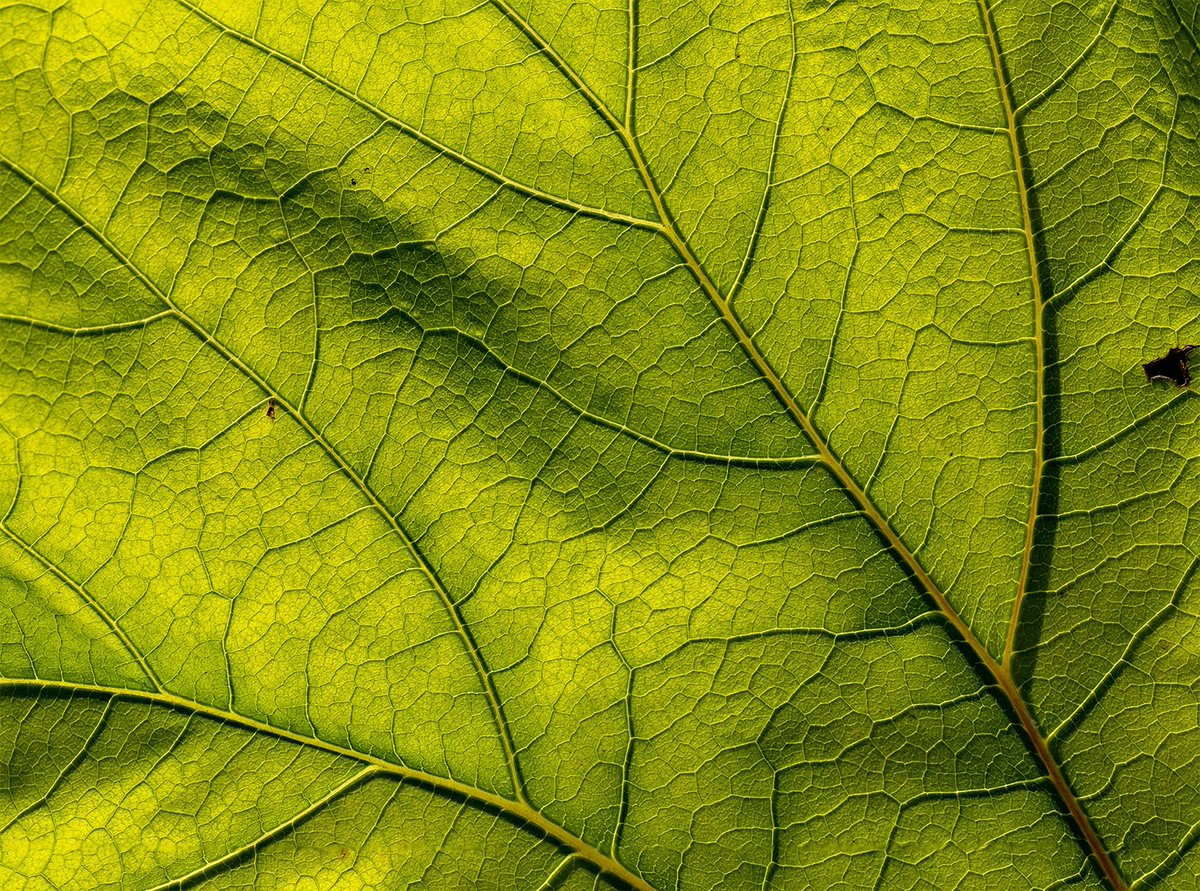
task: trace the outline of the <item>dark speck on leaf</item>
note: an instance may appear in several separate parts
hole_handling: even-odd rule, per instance
[[[357,184],[357,180],[353,178],[350,180],[352,186],[356,186]]]
[[[273,399],[269,399],[267,404],[266,415],[268,419],[274,421],[276,416],[276,404]]]
[[[1181,388],[1185,388],[1190,384],[1191,378],[1189,363],[1189,356],[1195,349],[1200,349],[1200,345],[1190,345],[1170,348],[1164,355],[1142,365],[1148,381],[1164,381],[1172,383]]]

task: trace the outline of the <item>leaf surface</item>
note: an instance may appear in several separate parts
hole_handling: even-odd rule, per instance
[[[1043,0],[446,2],[360,3],[74,0],[0,7],[0,884],[26,888],[1194,888],[1200,876],[1197,404],[1191,392],[1145,381],[1140,363],[1200,339],[1200,15],[1191,0],[1047,3]]]

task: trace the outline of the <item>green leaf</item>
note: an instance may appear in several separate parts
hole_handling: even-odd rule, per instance
[[[2,888],[1084,888],[1195,889],[1200,881],[1200,403],[1191,391],[1145,380],[1140,363],[1200,339],[1200,14],[1193,0],[794,0],[633,0],[362,3],[301,0],[20,0],[0,7],[0,880]]]

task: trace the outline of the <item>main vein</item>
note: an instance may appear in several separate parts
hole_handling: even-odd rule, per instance
[[[840,460],[753,339],[723,293],[708,274],[676,224],[636,139],[632,123],[619,122],[587,84],[505,0],[492,1],[543,52],[601,115],[621,141],[644,184],[661,223],[660,233],[670,242],[739,345],[797,425],[806,433],[830,472],[934,603],[995,683],[1015,717],[1096,864],[1115,891],[1127,891],[1128,886],[1104,846],[1046,742],[1012,675],[1011,662],[1021,602],[1026,592],[1031,569],[1035,529],[1044,460],[1044,429],[1045,363],[1042,296],[1033,219],[1013,105],[1003,73],[999,46],[986,0],[978,0],[987,41],[1000,85],[1017,180],[1034,303],[1036,370],[1036,439],[1034,472],[1020,575],[1004,652],[999,662],[979,639],[935,581]]]
[[[1007,665],[996,660],[961,616],[919,560],[859,485],[797,403],[795,398],[765,357],[672,223],[667,225],[665,234],[679,253],[737,341],[791,416],[809,437],[832,474],[956,631],[995,682],[1019,723],[1097,865],[1116,891],[1126,891],[1127,886],[1089,820],[1047,744]]]

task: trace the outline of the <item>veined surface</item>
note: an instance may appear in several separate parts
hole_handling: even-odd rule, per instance
[[[1194,889],[1200,881],[1200,634],[1196,633],[1200,430],[1194,394],[1145,382],[1140,362],[1200,338],[1200,19],[1194,1],[917,0],[772,3],[636,0],[363,3],[71,0],[0,6],[0,881],[5,888],[1131,888]]]

